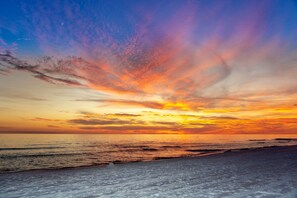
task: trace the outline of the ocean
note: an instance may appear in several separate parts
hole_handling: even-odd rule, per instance
[[[32,170],[57,169],[91,166],[98,166],[111,165],[121,163],[128,163],[180,157],[192,157],[220,153],[232,150],[276,146],[297,145],[297,135],[261,135],[213,134],[0,134],[0,173],[25,171]]]

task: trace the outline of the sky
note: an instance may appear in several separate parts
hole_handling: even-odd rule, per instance
[[[38,1],[10,0],[0,2],[0,132],[5,133],[132,133],[251,133],[278,134],[297,133],[297,1],[293,0],[163,0],[142,0],[74,1],[50,0]]]

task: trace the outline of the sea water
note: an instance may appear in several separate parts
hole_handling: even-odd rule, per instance
[[[276,146],[293,145],[297,144],[297,135],[249,135],[227,134],[0,134],[0,173],[7,172],[14,172],[30,170],[72,168],[86,166],[96,166],[120,163],[124,163],[155,160],[167,158],[184,157],[192,157],[212,154],[224,152],[231,149],[256,148],[261,147]]]

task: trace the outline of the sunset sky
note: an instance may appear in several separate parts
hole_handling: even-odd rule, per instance
[[[297,133],[297,1],[283,0],[190,0],[147,0],[63,1],[15,1],[0,1],[0,132],[71,133],[254,133]]]

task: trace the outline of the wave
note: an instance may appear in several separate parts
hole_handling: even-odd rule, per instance
[[[276,138],[273,140],[280,141],[297,141],[297,138]]]
[[[6,159],[23,158],[30,158],[47,157],[54,157],[69,156],[73,156],[89,154],[91,153],[54,153],[52,154],[31,154],[25,155],[27,154],[23,155],[25,154],[19,155],[4,155],[0,156],[0,159]]]
[[[41,150],[56,149],[61,149],[66,147],[23,147],[21,148],[0,148],[0,151],[5,151],[20,150]]]
[[[213,152],[226,151],[223,149],[189,149],[185,151],[192,152]]]

